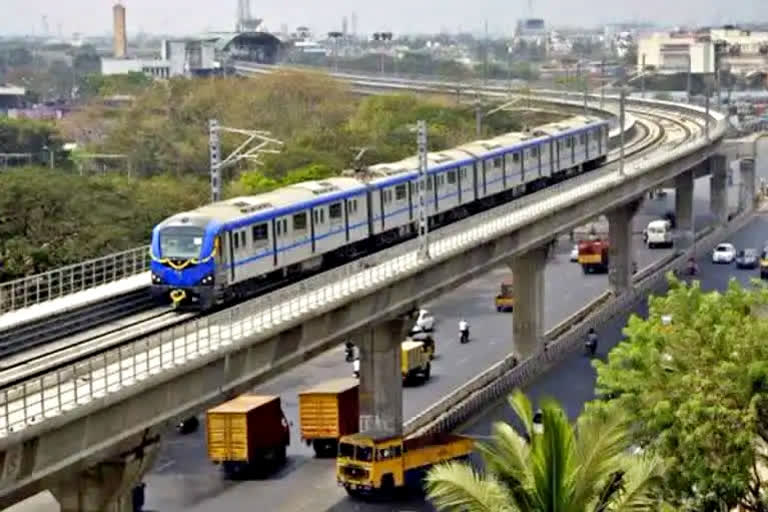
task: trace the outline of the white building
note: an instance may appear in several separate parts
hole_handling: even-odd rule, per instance
[[[703,36],[694,34],[660,33],[654,33],[639,39],[638,44],[638,54],[637,71],[641,72],[644,61],[646,67],[651,66],[659,73],[673,73],[686,72],[690,69],[691,73],[713,73],[715,68],[715,56],[714,45],[708,36]]]
[[[692,73],[713,73],[716,65],[716,48],[720,47],[721,68],[728,69],[735,74],[745,74],[768,71],[768,32],[749,31],[730,26],[715,28],[699,33],[653,33],[639,39],[637,68],[639,72],[644,56],[646,66],[654,66],[658,72],[686,72],[690,63]]]
[[[121,59],[101,58],[101,75],[116,75],[125,74],[133,72],[143,73],[154,78],[168,78],[171,76],[170,71],[170,63],[164,60],[150,59],[151,60],[137,59]]]

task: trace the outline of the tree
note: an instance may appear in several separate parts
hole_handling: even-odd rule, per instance
[[[508,401],[524,427],[524,435],[520,435],[508,423],[496,423],[493,428],[493,440],[490,445],[480,444],[479,449],[486,466],[485,474],[478,472],[468,464],[455,462],[435,467],[429,473],[427,479],[428,496],[440,511],[487,512],[558,512],[652,510],[659,508],[653,497],[653,490],[665,468],[660,459],[626,454],[629,438],[624,415],[582,414],[575,428],[570,424],[562,407],[550,398],[541,403],[541,431],[535,431],[531,402],[518,390]]]
[[[751,511],[768,511],[761,496],[762,478],[757,470],[768,439],[768,329],[764,308],[768,303],[768,289],[745,290],[733,280],[725,293],[704,293],[696,283],[688,285],[671,278],[667,296],[650,298],[648,319],[631,316],[624,333],[627,339],[610,352],[607,364],[597,361],[597,394],[610,399],[590,404],[590,408],[609,414],[616,412],[634,417],[633,435],[637,442],[663,457],[670,457],[676,470],[668,475],[665,490],[668,500],[687,510],[708,511],[730,510],[738,504]]]

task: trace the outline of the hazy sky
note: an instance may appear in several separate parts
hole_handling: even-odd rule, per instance
[[[269,29],[279,30],[283,23],[292,28],[303,23],[319,33],[340,27],[342,16],[357,12],[359,32],[390,30],[396,33],[407,32],[449,30],[480,30],[484,19],[488,19],[490,30],[494,33],[506,32],[512,28],[517,18],[528,15],[528,0],[378,0],[374,1],[346,0],[251,0],[253,13],[264,20]],[[768,0],[533,0],[534,14],[554,24],[588,25],[627,20],[662,22],[673,24],[722,24],[740,21],[768,21]],[[56,33],[60,24],[65,35],[77,32],[96,34],[111,32],[111,7],[114,0],[0,0],[0,34],[42,33],[42,17],[46,15],[51,33]],[[139,31],[194,34],[206,30],[229,30],[233,28],[237,0],[124,0],[127,7],[129,36]]]

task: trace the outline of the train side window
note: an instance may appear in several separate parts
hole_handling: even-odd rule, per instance
[[[239,249],[239,237],[237,232],[232,232],[231,235],[233,238],[234,249],[236,250]]]
[[[395,187],[395,196],[397,201],[406,199],[407,193],[405,184],[403,184]]]
[[[534,157],[538,157],[539,152],[539,148],[537,146],[533,146],[530,151],[530,156],[536,158]]]
[[[324,225],[325,221],[324,209],[320,209],[319,211],[320,223]]]
[[[281,228],[282,224],[282,222],[281,220],[277,220],[276,225],[276,235],[279,236],[280,236],[282,232]]]
[[[307,217],[305,212],[300,213],[293,215],[293,227],[294,231],[302,231],[306,230],[307,226]]]
[[[347,206],[348,214],[353,214],[357,212],[357,199],[353,199],[348,201]]]
[[[586,144],[586,135],[585,133],[581,133],[579,137],[579,144],[583,145]]]
[[[247,231],[243,230],[241,231],[240,232],[240,245],[244,248],[246,248],[247,244],[246,239],[246,232]]]
[[[286,234],[288,233],[288,228],[287,219],[283,219],[282,221],[283,225],[283,233]]]
[[[461,171],[461,177],[462,179],[466,179],[467,175],[467,169],[466,167],[462,167],[460,173]]]
[[[512,161],[515,163],[519,163],[520,159],[520,154],[516,152],[512,154]]]
[[[502,158],[498,157],[500,158],[494,158],[493,161],[493,166],[498,169],[502,168],[503,164],[503,162]]]
[[[429,190],[431,191],[433,187],[433,178],[432,176],[428,176],[427,179],[427,190]]]
[[[252,227],[252,237],[254,245],[258,247],[266,245],[266,241],[268,240],[268,228],[266,223],[262,223]]]
[[[457,182],[456,171],[450,171],[448,172],[447,173],[447,180],[448,184],[454,184]]]
[[[329,218],[332,220],[337,219],[341,219],[342,217],[342,210],[341,203],[334,203],[330,205],[329,206]]]

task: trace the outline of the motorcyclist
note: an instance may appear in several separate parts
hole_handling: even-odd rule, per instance
[[[694,258],[692,257],[688,259],[687,266],[687,270],[689,275],[693,275],[697,274],[698,270],[698,267],[696,262]]]
[[[345,358],[346,362],[353,362],[355,358],[355,347],[353,343],[349,341],[345,343]]]
[[[469,340],[469,326],[467,322],[462,318],[459,323],[460,339],[463,344]]]
[[[594,328],[590,328],[587,334],[587,339],[585,343],[586,348],[590,355],[594,355],[595,354],[598,342],[598,338]]]

